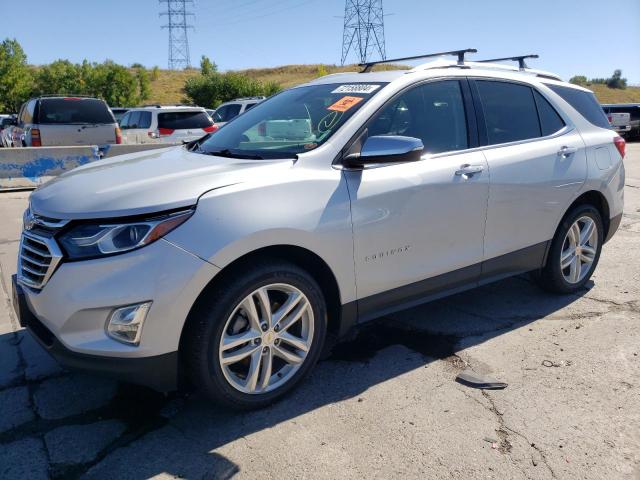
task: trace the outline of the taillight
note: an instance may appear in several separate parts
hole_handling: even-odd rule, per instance
[[[166,136],[171,135],[174,131],[174,129],[164,128],[158,128],[158,135],[161,136]]]
[[[266,136],[266,122],[262,122],[257,126],[258,134],[260,136]]]
[[[203,131],[208,132],[206,133],[211,133],[216,131],[220,128],[217,125],[213,124],[211,126],[204,128],[203,127]]]
[[[41,140],[40,131],[41,130],[33,128],[35,129],[31,129],[31,146],[36,147],[41,147],[42,145]]]
[[[121,129],[118,127],[116,127],[115,130],[116,144],[122,144],[122,138]]]
[[[611,125],[612,123],[612,117],[611,115],[607,115],[608,121]]]
[[[625,156],[626,144],[625,140],[621,137],[620,136],[616,136],[613,141],[615,146],[623,159],[624,159]]]

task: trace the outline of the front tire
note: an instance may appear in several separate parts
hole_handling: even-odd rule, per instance
[[[534,274],[534,278],[541,287],[548,291],[561,294],[574,293],[584,287],[591,277],[598,263],[604,238],[603,222],[600,213],[594,206],[587,204],[577,206],[567,214],[558,228],[551,244],[546,264],[540,271]]]
[[[190,377],[195,386],[216,403],[236,409],[252,409],[264,407],[280,399],[301,382],[318,360],[325,340],[327,325],[325,300],[317,283],[307,272],[288,262],[271,260],[233,274],[221,285],[204,295],[192,313],[185,334],[184,352]]]

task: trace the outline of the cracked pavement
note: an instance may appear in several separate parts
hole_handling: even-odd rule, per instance
[[[0,193],[0,479],[80,478],[110,479],[173,478],[374,478],[405,477],[411,478],[640,479],[640,188],[640,143],[627,145],[625,213],[620,231],[605,247],[592,282],[578,295],[556,296],[543,293],[523,275],[380,319],[364,327],[355,339],[336,347],[332,356],[319,364],[308,381],[282,402],[264,410],[242,414],[221,410],[192,392],[164,396],[148,390],[82,374],[64,371],[17,324],[10,306],[8,290],[16,259],[21,218],[29,193]],[[454,382],[456,375],[466,367],[509,383],[504,391],[479,391]]]

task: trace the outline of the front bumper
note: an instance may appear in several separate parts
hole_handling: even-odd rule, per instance
[[[190,310],[197,298],[220,269],[162,239],[143,248],[119,255],[91,260],[61,263],[40,291],[35,290],[16,281],[14,303],[22,322],[53,357],[65,366],[101,373],[166,391],[175,387],[178,367],[178,353],[181,334]],[[142,336],[138,345],[122,344],[106,334],[106,324],[114,309],[142,302],[152,302],[142,329]]]
[[[31,311],[26,300],[24,291],[16,280],[16,275],[12,275],[13,305],[21,326],[27,329],[46,351],[64,367],[91,372],[129,382],[147,386],[159,391],[166,392],[175,390],[178,386],[178,351],[156,356],[137,358],[129,358],[109,357],[79,353],[73,351],[65,347],[56,337]]]

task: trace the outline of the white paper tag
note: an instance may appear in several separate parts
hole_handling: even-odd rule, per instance
[[[330,93],[350,93],[369,94],[380,88],[380,85],[370,84],[350,84],[346,85],[341,85]]]

